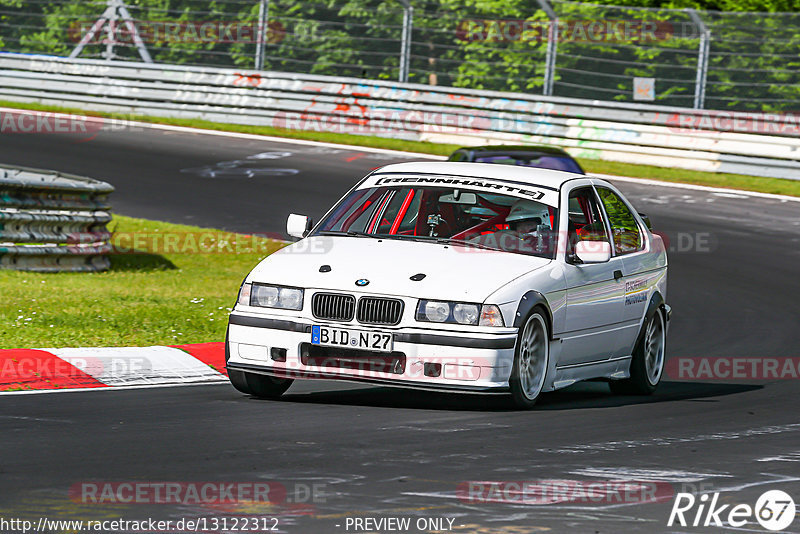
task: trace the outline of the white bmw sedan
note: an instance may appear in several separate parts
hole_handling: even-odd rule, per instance
[[[315,226],[304,216],[290,215],[286,231],[300,240],[264,259],[245,279],[229,321],[226,348],[227,369],[233,386],[245,393],[274,399],[284,393],[295,379],[339,379],[428,390],[510,394],[517,406],[530,408],[541,394],[587,379],[606,379],[615,393],[650,394],[657,388],[664,366],[669,307],[666,303],[667,257],[663,241],[614,186],[598,178],[542,169],[473,163],[427,162],[389,165],[376,170],[356,184]]]

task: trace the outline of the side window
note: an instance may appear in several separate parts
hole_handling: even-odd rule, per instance
[[[626,254],[642,250],[643,246],[643,240],[640,229],[632,212],[621,198],[615,193],[608,188],[599,187],[598,192],[605,208],[613,233],[613,238],[615,250],[617,254]]]
[[[451,155],[448,160],[451,161],[466,161],[466,154],[465,152],[461,150],[457,150],[452,154]]]
[[[602,213],[596,196],[592,187],[580,187],[571,192],[568,200],[569,216],[569,252],[577,241],[609,241]]]

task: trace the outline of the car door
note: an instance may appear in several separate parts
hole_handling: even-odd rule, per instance
[[[653,256],[648,251],[647,233],[638,222],[631,208],[621,195],[605,186],[597,186],[597,191],[612,232],[614,255],[622,260],[624,298],[622,310],[622,322],[619,329],[620,341],[624,352],[631,354],[652,291],[665,271],[655,264]]]
[[[605,216],[593,186],[582,186],[571,190],[568,199],[568,246],[565,265],[566,299],[565,327],[562,336],[562,354],[560,366],[606,360],[620,355],[621,350],[618,330],[622,317],[624,286],[620,279],[622,275],[622,259],[613,255],[609,262],[594,264],[580,264],[573,254],[572,249],[578,240],[602,241],[610,242]]]

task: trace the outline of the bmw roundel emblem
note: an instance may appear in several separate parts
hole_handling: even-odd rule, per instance
[[[360,279],[355,282],[356,287],[357,286],[362,287],[367,285],[370,283],[369,280],[365,279]]]

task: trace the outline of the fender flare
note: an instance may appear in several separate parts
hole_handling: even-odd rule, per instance
[[[665,305],[664,299],[660,292],[656,291],[651,298],[648,307],[644,316],[645,321],[655,313],[657,309]],[[665,323],[667,319],[665,316]]]
[[[635,351],[644,338],[647,321],[661,308],[666,306],[664,299],[660,292],[655,292],[651,298],[646,311],[642,320],[639,333],[638,333],[631,351]],[[668,320],[666,311],[665,309],[664,324],[665,330]]]
[[[552,338],[553,322],[553,315],[548,302],[544,295],[539,292],[531,289],[522,296],[515,314],[513,326],[517,328],[522,327],[523,323],[530,313],[533,308],[538,305],[542,306],[546,311],[546,318],[550,327],[550,335]]]

